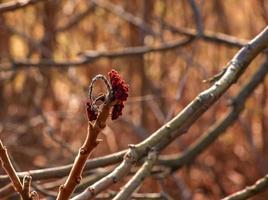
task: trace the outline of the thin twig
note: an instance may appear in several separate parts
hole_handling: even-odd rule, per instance
[[[6,147],[4,147],[2,142],[0,139],[0,153],[1,163],[3,168],[8,175],[10,179],[13,184],[13,186],[18,193],[22,194],[23,190],[23,187],[21,182],[18,176],[17,175],[15,170],[12,164],[11,163],[10,159],[8,155]]]
[[[134,47],[130,47],[119,50],[111,51],[87,51],[80,54],[77,59],[73,60],[65,61],[58,61],[46,59],[39,61],[13,61],[12,63],[4,64],[0,64],[0,71],[10,71],[22,69],[28,69],[32,67],[36,68],[45,67],[68,67],[79,66],[92,63],[99,59],[105,58],[110,59],[121,58],[131,56],[141,55],[149,53],[160,52],[164,51],[171,50],[188,45],[193,41],[193,38],[188,38],[182,39],[176,41],[164,43],[158,46],[154,47],[144,46]]]
[[[0,189],[0,198],[4,198],[10,195],[15,192],[14,188],[12,183],[10,183],[6,185]]]
[[[11,1],[3,3],[0,4],[0,14],[1,14],[12,11],[23,8],[27,6],[35,4],[39,2],[46,1],[44,0],[14,0],[16,1]],[[45,0],[47,1],[49,0]]]
[[[56,29],[56,33],[59,32],[63,32],[68,30],[72,28],[80,22],[85,18],[91,13],[94,11],[95,7],[94,5],[90,4],[86,9],[86,10],[71,17],[69,21],[65,24],[61,26]]]
[[[82,173],[84,169],[87,160],[93,150],[99,144],[100,140],[97,138],[101,130],[105,128],[107,119],[110,115],[110,110],[112,110],[111,115],[111,119],[114,120],[118,118],[122,113],[122,109],[124,105],[124,101],[126,101],[128,96],[128,86],[125,82],[120,76],[117,71],[112,70],[108,73],[109,77],[109,82],[104,75],[98,75],[92,79],[89,89],[89,102],[87,102],[88,128],[87,136],[74,162],[73,166],[67,179],[65,183],[60,186],[58,195],[57,200],[65,200],[69,199],[75,188],[80,182],[82,178]],[[107,87],[108,91],[104,97],[103,103],[98,111],[93,110],[92,98],[91,96],[94,84],[98,79],[103,80]],[[96,121],[93,124],[92,121]]]
[[[48,168],[35,170],[31,170],[23,172],[18,172],[17,175],[21,178],[28,174],[32,175],[33,181],[50,179],[55,178],[61,178],[68,175],[72,167],[72,164],[68,165],[61,166]],[[125,154],[126,154],[127,150],[122,150],[124,151],[117,152],[109,155],[91,159],[92,160],[87,160],[85,167],[85,172],[89,171],[89,170],[114,164],[118,163],[122,161]],[[0,175],[0,184],[6,184],[10,178],[6,175]]]
[[[202,37],[200,37],[206,41],[213,42],[215,42],[225,44],[230,46],[239,48],[247,44],[247,40],[240,39],[226,34],[220,33],[216,33],[209,31],[205,31],[201,22],[201,15],[199,10],[197,7],[199,14],[197,14],[195,10],[194,13],[196,17],[197,15],[197,24],[199,28],[197,28],[197,31],[193,29],[185,28],[177,28],[174,26],[165,22],[161,19],[159,17],[155,17],[155,19],[161,23],[164,27],[175,33],[182,34],[187,36],[196,38],[200,31]],[[152,32],[152,30],[149,25],[145,23],[142,19],[138,17],[133,15],[125,10],[121,7],[117,5],[115,5],[107,1],[98,1],[94,0],[94,3],[100,7],[101,7],[111,12],[119,17],[124,20],[136,26],[142,30],[145,30],[143,31],[149,30],[148,33]],[[160,35],[154,31],[154,32],[150,34],[156,35]],[[195,3],[194,6],[195,8]]]
[[[89,199],[98,194],[105,188],[109,187],[111,184],[115,184],[116,183],[128,174],[133,164],[136,163],[137,159],[138,156],[136,151],[137,151],[136,147],[133,145],[128,146],[130,147],[124,158],[123,162],[112,172],[106,176],[102,179],[97,182],[97,184],[94,184],[88,188],[80,194],[71,199],[73,200],[88,199]]]
[[[58,195],[57,200],[65,200],[69,199],[75,188],[80,182],[82,178],[82,173],[84,169],[86,161],[95,147],[99,144],[100,140],[96,138],[98,137],[98,135],[102,129],[106,126],[106,120],[108,119],[112,101],[111,100],[107,99],[107,102],[105,102],[94,124],[92,124],[89,120],[88,125],[88,131],[86,139],[84,143],[80,149],[78,154],[74,162],[73,166],[67,179],[63,186],[61,184]],[[111,94],[111,91],[108,91],[107,96],[109,98]]]
[[[197,33],[197,37],[199,37],[197,38],[202,37],[203,33],[203,25],[202,18],[200,10],[197,5],[195,1],[196,0],[189,0],[189,2],[193,12],[196,25]]]
[[[264,191],[268,188],[268,175],[265,176],[257,181],[254,185],[246,187],[246,188],[229,196],[224,198],[223,200],[243,200],[248,199],[253,196]]]
[[[208,42],[223,44],[231,47],[240,48],[247,44],[248,41],[244,39],[242,39],[232,36],[222,33],[217,33],[210,31],[204,30],[201,39],[202,39]],[[198,36],[198,32],[197,31],[193,29],[180,27],[176,27],[173,25],[165,21],[164,21],[158,17],[155,17],[156,20],[162,23],[165,28],[174,33],[178,34],[192,37],[196,37]]]
[[[110,2],[111,1],[101,0],[91,0],[91,2],[98,6],[114,14],[124,20],[138,27],[145,32],[150,34],[153,35],[160,35],[154,31],[149,25],[140,18],[136,16],[135,16],[130,13],[126,11],[121,7]]]
[[[39,197],[36,191],[31,191],[31,189],[32,177],[28,175],[27,175],[23,177],[23,185],[22,192],[23,200],[38,200],[39,198]]]
[[[26,200],[39,199],[37,193],[33,191],[34,192],[30,192],[30,188],[31,180],[30,176],[26,175],[25,176],[23,179],[23,183],[22,183],[17,175],[15,170],[8,155],[6,147],[4,147],[1,140],[0,141],[0,153],[1,163],[3,168],[8,175],[12,183],[14,188],[20,195],[22,199],[22,200]]]
[[[131,197],[132,200],[171,200],[171,199],[167,194],[163,193],[134,193]],[[96,197],[95,198],[95,199],[100,200],[111,200],[117,193],[118,192],[110,191],[107,193],[101,194]]]

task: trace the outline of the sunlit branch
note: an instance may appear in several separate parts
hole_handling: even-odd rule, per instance
[[[5,2],[0,4],[0,14],[6,13],[7,12],[14,11],[20,9],[21,9],[30,5],[36,4],[36,3],[44,1],[49,1],[47,0],[15,0],[13,1]]]

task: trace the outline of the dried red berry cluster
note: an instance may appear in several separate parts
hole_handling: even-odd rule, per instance
[[[128,86],[125,82],[121,77],[117,71],[113,70],[111,70],[108,74],[110,79],[110,83],[112,87],[112,91],[113,95],[111,100],[116,103],[113,106],[111,115],[111,119],[113,120],[117,119],[121,114],[122,116],[122,111],[124,107],[124,101],[126,101],[128,97]],[[96,107],[94,107],[94,106],[90,100],[88,100],[86,104],[86,106],[87,116],[89,121],[93,121],[97,119],[98,113],[98,111]]]
[[[116,101],[116,103],[113,107],[112,112],[112,117],[111,115],[112,120],[117,119],[121,114],[122,116],[122,111],[124,107],[124,101],[126,101],[128,96],[128,86],[125,82],[121,77],[117,71],[113,70],[108,73],[110,80],[114,97],[113,101]]]

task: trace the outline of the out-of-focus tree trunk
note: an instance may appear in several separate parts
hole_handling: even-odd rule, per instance
[[[9,46],[9,38],[10,38],[8,33],[5,29],[5,22],[4,15],[3,17],[0,13],[0,62],[2,62],[6,60],[10,57]],[[6,105],[5,107],[4,90],[4,81],[0,79],[0,117],[3,115],[1,114],[5,112]],[[0,3],[2,2],[1,0]]]
[[[44,35],[42,41],[42,45],[47,49],[50,51],[41,51],[41,57],[44,59],[49,59],[53,57],[54,48],[56,43],[56,33],[55,35],[57,24],[58,14],[60,6],[60,0],[51,0],[45,3],[44,4],[43,9],[43,13],[42,18],[44,30]]]
[[[229,21],[228,21],[224,6],[224,2],[223,4],[222,0],[218,0],[213,2],[213,9],[215,12],[216,17],[217,15],[217,19],[218,23],[222,26],[217,27],[221,29],[219,30],[222,31],[227,34],[231,34],[230,33]]]
[[[263,88],[261,102],[261,106],[263,109],[263,111],[261,113],[261,125],[262,131],[261,129],[262,137],[262,148],[263,146],[262,153],[263,154],[262,156],[264,159],[264,169],[266,174],[268,171],[268,116],[265,111],[266,110],[267,102],[267,86],[265,81],[263,84]]]
[[[56,43],[56,32],[58,16],[60,5],[60,0],[50,0],[46,2],[45,2],[43,6],[42,21],[44,30],[44,34],[41,43],[44,48],[45,46],[45,51],[41,51],[40,55],[42,59],[52,59],[54,54],[54,51]],[[56,106],[55,95],[53,89],[52,77],[53,75],[52,71],[49,71],[45,69],[40,71],[43,76],[43,82],[42,84],[44,85],[42,99],[46,99],[50,101],[52,100],[54,106]]]
[[[268,7],[267,0],[259,0],[258,4],[257,4],[259,8],[261,14],[264,21],[268,24]]]
[[[131,75],[130,80],[133,84],[134,82],[137,89],[137,90],[134,91],[133,95],[138,95],[143,96],[146,94],[147,88],[146,73],[144,59],[143,55],[139,55],[141,56],[137,56],[130,58],[129,59],[129,74]],[[149,23],[152,13],[154,4],[153,0],[144,1],[133,0],[131,4],[127,3],[127,10],[133,14],[138,16],[138,9],[139,11],[142,6],[143,10],[142,17],[144,21]],[[146,36],[146,33],[137,27],[131,24],[129,24],[129,30],[130,46],[143,46],[144,44],[144,40]],[[140,108],[140,122],[144,127],[148,126],[147,122],[146,109],[146,103],[143,101],[141,101]]]

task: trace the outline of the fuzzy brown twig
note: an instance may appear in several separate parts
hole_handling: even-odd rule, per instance
[[[14,188],[20,195],[22,200],[29,200],[38,199],[38,197],[37,193],[33,191],[33,192],[30,191],[31,177],[27,175],[24,178],[22,183],[17,175],[15,170],[8,155],[6,147],[2,145],[4,144],[2,142],[0,139],[0,153],[1,163],[3,168],[8,175],[12,183]]]
[[[36,4],[36,3],[44,1],[45,0],[21,0],[19,1],[11,1],[0,4],[0,14],[4,14],[3,13],[12,11],[23,8],[30,5]]]
[[[88,129],[87,136],[84,143],[80,149],[78,155],[77,155],[72,168],[68,177],[65,183],[61,185],[58,193],[57,200],[65,200],[69,199],[75,188],[80,182],[82,178],[82,173],[84,169],[87,160],[91,153],[96,147],[99,143],[101,141],[97,138],[101,130],[106,126],[106,122],[110,114],[110,110],[112,109],[112,114],[111,118],[115,119],[121,115],[122,110],[124,106],[123,101],[126,101],[128,94],[128,87],[115,70],[113,70],[109,73],[110,81],[107,80],[105,76],[101,75],[97,75],[92,81],[89,87],[89,101],[87,104],[88,125]],[[93,84],[98,80],[102,80],[107,87],[108,91],[106,95],[101,95],[104,103],[99,109],[95,104],[99,98],[93,100],[92,96]],[[91,122],[95,120],[95,124]]]
[[[87,137],[84,143],[80,149],[78,154],[74,162],[73,166],[69,175],[65,183],[65,184],[60,187],[59,192],[57,199],[58,200],[64,200],[69,198],[74,190],[77,184],[79,184],[82,178],[82,173],[85,166],[86,161],[95,147],[99,144],[100,140],[96,139],[101,130],[105,127],[107,118],[109,117],[110,107],[111,109],[111,104],[109,103],[105,103],[95,123],[93,125],[90,121],[88,124],[88,130]]]
[[[5,171],[9,177],[12,183],[13,183],[13,188],[14,186],[15,190],[21,194],[23,190],[23,187],[18,176],[17,175],[15,170],[8,155],[6,147],[5,146],[4,147],[2,142],[0,139],[0,155],[2,167]]]

